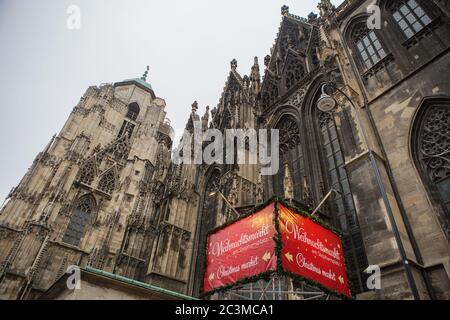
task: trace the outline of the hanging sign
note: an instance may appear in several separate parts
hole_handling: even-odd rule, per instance
[[[204,291],[210,291],[214,289],[234,283],[242,279],[257,275],[267,271],[274,271],[276,268],[276,260],[274,254],[274,243],[273,238],[275,234],[274,219],[274,203],[272,203],[260,211],[236,222],[208,236],[207,261],[207,266],[204,278]]]
[[[278,203],[279,217],[278,215],[281,237],[283,245],[280,256],[282,263],[283,270],[303,277],[318,283],[332,291],[340,293],[346,296],[351,296],[350,292],[345,265],[341,239],[337,234],[325,228],[311,220],[285,207],[280,203]]]
[[[251,281],[253,277],[269,272],[279,272],[293,276],[299,276],[321,285],[331,291],[347,296],[351,296],[346,271],[341,239],[338,234],[314,221],[307,215],[302,215],[289,208],[279,201],[274,201],[262,209],[227,226],[219,229],[208,236],[206,269],[203,281],[203,291],[207,292],[232,285],[240,281]],[[281,265],[276,264],[279,258],[281,261]],[[279,233],[275,225],[277,220]],[[278,249],[275,245],[278,238]]]

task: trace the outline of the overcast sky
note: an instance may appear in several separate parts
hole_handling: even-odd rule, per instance
[[[230,68],[229,62],[235,57],[238,62],[238,70],[241,75],[248,74],[253,63],[253,57],[258,55],[263,71],[263,57],[268,54],[272,46],[281,21],[280,7],[284,4],[289,5],[291,13],[305,17],[312,11],[317,12],[317,0],[220,0],[32,0],[0,0],[0,151],[0,204],[13,186],[17,185],[37,154],[45,147],[52,135],[59,132],[72,109],[89,86],[115,82],[142,75],[146,65],[151,66],[148,81],[152,85],[156,95],[166,100],[168,116],[176,130],[184,127],[193,101],[197,100],[200,106],[199,113],[203,114],[206,105],[215,106],[218,102]],[[67,26],[67,8],[71,5],[77,5],[81,10],[81,29],[69,30]],[[337,5],[343,1],[331,1]]]

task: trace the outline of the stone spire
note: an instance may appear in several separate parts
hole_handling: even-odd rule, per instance
[[[204,131],[208,129],[209,115],[209,111],[210,107],[208,106],[206,106],[206,110],[204,115],[203,115],[201,119],[202,121],[202,130]]]
[[[259,83],[261,80],[259,63],[258,62],[258,57],[254,57],[254,63],[251,69],[250,79],[252,82],[254,81]]]
[[[263,189],[264,191],[263,185],[261,171],[261,167],[259,166],[258,167],[257,181],[255,187],[256,188],[255,193],[255,200],[256,204],[260,204],[263,203],[264,198]]]
[[[313,12],[311,12],[308,16],[308,22],[312,24],[316,23],[317,21],[317,14],[316,14]]]
[[[230,62],[231,68],[231,69],[235,71],[237,68],[237,61],[238,60],[234,59]]]
[[[288,162],[285,162],[284,169],[285,173],[284,171],[284,197],[287,199],[293,199],[294,197],[293,182],[291,176],[289,167]]]
[[[250,87],[254,93],[257,93],[260,89],[261,80],[260,69],[258,61],[258,57],[255,57],[254,60],[254,64],[251,69],[250,78]]]
[[[328,17],[332,12],[334,10],[334,6],[332,5],[330,0],[321,0],[318,6],[318,7],[320,11],[320,16],[323,17]]]
[[[268,67],[271,59],[271,56],[270,55],[266,55],[264,59],[264,64],[267,68]]]
[[[149,70],[149,66],[147,66],[145,71],[141,78],[141,80],[146,81],[147,79],[148,74]]]
[[[303,201],[307,206],[312,207],[313,205],[313,200],[311,190],[308,183],[307,178],[307,176],[304,176],[303,181]]]
[[[192,107],[192,113],[196,114],[195,113],[197,112],[198,108],[198,102],[196,101],[194,101],[191,107]]]
[[[288,13],[289,15],[289,7],[287,5],[283,5],[281,8],[281,15],[286,16]]]

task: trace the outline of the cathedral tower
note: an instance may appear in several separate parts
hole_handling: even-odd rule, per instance
[[[165,188],[165,182],[170,164],[173,130],[166,118],[165,101],[155,95],[151,85],[146,81],[148,69],[142,77],[96,87],[90,87],[73,110],[63,128],[37,157],[17,187],[12,190],[0,214],[0,297],[8,299],[37,297],[62,275],[70,265],[89,266],[144,281],[146,277],[154,243],[158,242],[160,229],[158,224],[160,197]]]

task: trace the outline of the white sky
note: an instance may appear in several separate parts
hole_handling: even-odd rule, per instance
[[[317,6],[318,0],[171,0],[0,0],[0,179],[0,204],[13,186],[17,185],[36,156],[45,146],[53,134],[59,132],[72,109],[89,86],[141,76],[147,64],[151,67],[148,82],[152,84],[156,95],[166,100],[168,116],[175,130],[184,128],[193,101],[197,100],[200,106],[199,113],[203,114],[206,105],[216,106],[225,83],[230,67],[229,62],[235,57],[238,62],[238,70],[242,76],[249,73],[254,57],[258,55],[262,72],[263,60],[272,46],[281,21],[280,7],[284,4],[289,5],[291,13],[305,17],[312,11],[318,13]],[[66,26],[68,15],[66,11],[70,4],[78,5],[81,10],[81,30],[69,30]],[[337,5],[343,1],[335,0],[333,4]]]

